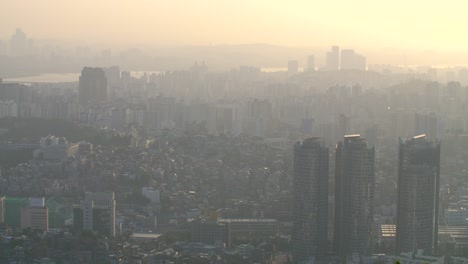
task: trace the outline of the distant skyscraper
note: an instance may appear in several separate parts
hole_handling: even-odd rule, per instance
[[[299,65],[297,60],[291,60],[289,61],[288,62],[288,73],[292,75],[293,74],[297,74],[299,71]]]
[[[298,262],[321,258],[327,253],[328,211],[328,185],[329,163],[329,148],[325,146],[318,138],[310,138],[301,142],[297,142],[294,147],[293,216],[293,253],[294,261]]]
[[[20,56],[25,55],[27,51],[28,46],[28,42],[26,34],[19,28],[17,28],[15,34],[14,33],[10,39],[10,53],[11,55]]]
[[[107,100],[107,79],[104,71],[102,68],[98,68],[84,67],[79,78],[79,103],[83,105],[96,104]]]
[[[336,147],[335,174],[335,186],[334,247],[337,254],[341,257],[348,257],[353,254],[357,254],[361,256],[367,256],[371,254],[371,229],[373,221],[373,208],[375,177],[375,170],[374,166],[375,158],[375,151],[374,147],[369,147],[366,141],[358,135],[346,135],[343,142],[339,142]]]
[[[315,56],[313,55],[309,55],[307,59],[307,71],[315,71]]]
[[[353,70],[351,69],[358,70],[366,70],[366,59],[364,56],[357,54],[354,50],[350,49],[343,49],[341,52],[341,64],[340,69],[345,70]]]
[[[44,231],[48,231],[49,227],[48,222],[49,221],[48,216],[48,208],[46,207],[29,207],[25,208],[21,208],[20,215],[21,213],[21,229],[29,228],[34,229],[39,229]]]
[[[423,249],[425,254],[434,254],[438,243],[438,220],[439,198],[440,160],[440,142],[436,140],[428,140],[424,134],[408,140],[400,139],[399,148],[398,191],[397,217],[396,246],[398,252],[413,252],[414,250]]]
[[[340,58],[339,47],[337,46],[332,46],[332,50],[326,54],[326,69],[329,70],[339,70],[340,62]]]

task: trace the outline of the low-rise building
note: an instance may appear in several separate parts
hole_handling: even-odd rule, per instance
[[[21,216],[21,229],[31,228],[32,229],[39,229],[43,231],[48,231],[49,227],[48,220],[49,222],[48,213],[48,209],[45,205],[44,198],[30,198],[28,207],[21,208],[20,214]]]

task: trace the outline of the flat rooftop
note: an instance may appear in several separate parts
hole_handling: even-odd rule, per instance
[[[133,233],[131,236],[131,238],[142,239],[156,239],[160,237],[161,235],[162,234],[152,233]]]

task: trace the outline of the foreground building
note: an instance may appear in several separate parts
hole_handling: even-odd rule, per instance
[[[373,208],[375,181],[375,148],[368,146],[366,141],[358,134],[354,135],[346,135],[343,142],[339,142],[336,147],[335,174],[335,185],[334,248],[337,254],[342,258],[349,257],[353,255],[362,257],[370,255],[372,246],[371,231],[373,220]]]
[[[328,209],[328,190],[329,158],[329,148],[324,145],[318,138],[310,138],[294,144],[294,170],[293,193],[293,257],[295,262],[304,262],[317,259],[321,259],[327,253]]]
[[[438,243],[439,188],[440,174],[440,142],[437,140],[427,140],[425,133],[407,140],[400,139],[399,148],[398,193],[396,241],[397,252],[412,252],[416,250],[423,250],[425,254],[434,254]]]

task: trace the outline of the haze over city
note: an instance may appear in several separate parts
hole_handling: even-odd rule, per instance
[[[208,0],[196,1],[150,1],[144,0],[130,1],[64,1],[56,0],[36,1],[21,0],[17,1],[3,1],[1,11],[0,39],[8,39],[15,28],[20,27],[32,38],[38,40],[52,40],[70,43],[78,43],[96,47],[116,49],[134,47],[156,50],[160,48],[192,46],[263,44],[312,49],[322,48],[335,44],[361,49],[369,53],[369,63],[415,64],[434,65],[468,64],[468,57],[464,49],[468,45],[467,30],[465,26],[468,22],[464,12],[468,7],[468,3],[454,0],[442,2],[424,1],[387,1],[381,2],[364,0],[354,1],[295,1],[291,3],[279,1],[212,1]],[[247,53],[256,52],[247,48]]]
[[[293,1],[201,0],[197,1],[121,0],[0,0],[0,263],[15,264],[369,264],[468,264],[468,37],[468,3],[460,1]]]

